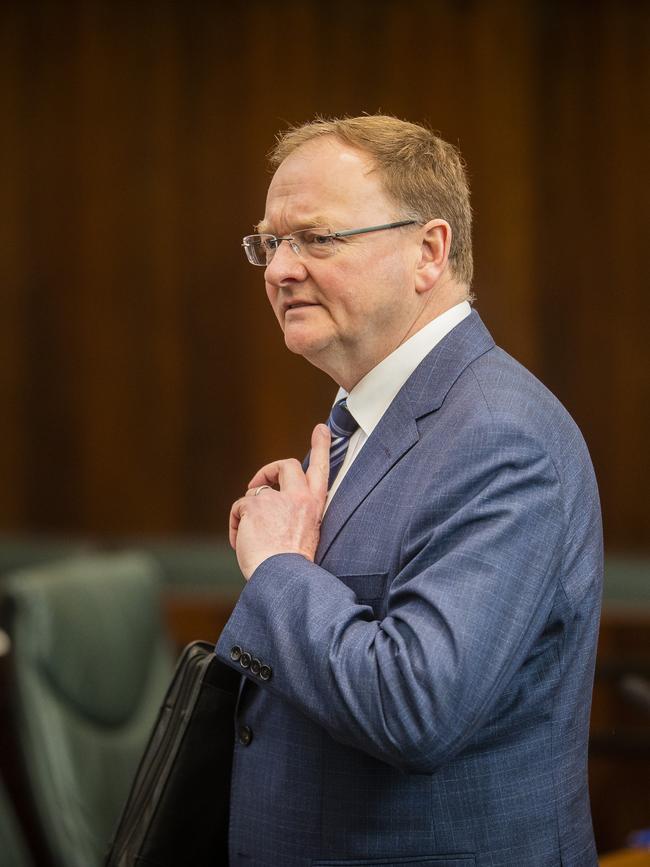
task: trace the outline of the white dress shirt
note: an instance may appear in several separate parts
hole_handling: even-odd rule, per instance
[[[368,438],[405,382],[428,353],[458,324],[471,313],[470,303],[464,301],[449,309],[426,325],[396,349],[365,375],[354,387],[349,394],[341,387],[337,393],[335,402],[347,396],[347,408],[360,426],[350,439],[343,463],[329,491],[326,503],[326,509],[345,475]]]

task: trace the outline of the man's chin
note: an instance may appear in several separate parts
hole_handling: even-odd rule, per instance
[[[329,344],[330,341],[323,336],[319,337],[313,334],[308,334],[298,329],[291,328],[285,330],[285,344],[288,350],[295,354],[301,355],[308,360],[318,357]]]

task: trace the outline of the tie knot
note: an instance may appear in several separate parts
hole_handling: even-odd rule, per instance
[[[332,407],[327,423],[334,437],[344,437],[348,438],[356,431],[359,426],[347,407],[346,399],[344,397]]]

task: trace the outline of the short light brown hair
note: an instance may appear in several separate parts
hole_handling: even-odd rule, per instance
[[[371,115],[348,118],[317,118],[313,121],[291,127],[278,134],[276,144],[269,155],[271,165],[276,167],[292,152],[309,141],[324,136],[333,136],[345,144],[367,153],[372,157],[380,174],[386,193],[393,199],[404,216],[425,223],[434,218],[446,219],[452,230],[450,265],[455,277],[470,290],[473,271],[471,229],[472,217],[468,183],[464,162],[457,148],[443,140],[426,127],[385,115]]]

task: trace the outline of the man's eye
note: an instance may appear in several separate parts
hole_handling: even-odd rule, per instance
[[[307,232],[304,236],[304,243],[305,243],[311,246],[327,246],[331,241],[331,236],[327,234],[322,234],[314,232]]]
[[[277,249],[279,242],[278,238],[274,237],[271,237],[262,239],[262,245],[266,251],[274,251]]]

